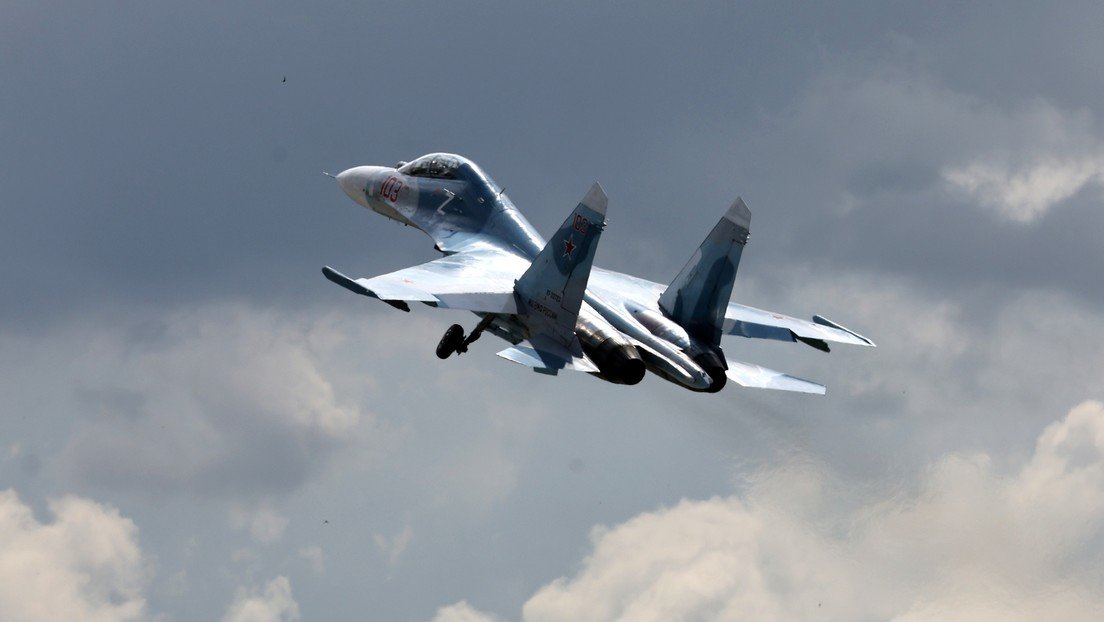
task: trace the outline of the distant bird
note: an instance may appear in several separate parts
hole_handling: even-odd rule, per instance
[[[282,82],[285,83],[286,83],[287,79],[286,76],[284,76]]]
[[[324,519],[323,524],[329,524],[329,521]]]

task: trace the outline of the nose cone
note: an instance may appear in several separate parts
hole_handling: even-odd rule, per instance
[[[365,194],[368,178],[364,170],[366,167],[354,167],[341,172],[336,177],[337,183],[346,194],[355,201],[363,205],[366,199]]]

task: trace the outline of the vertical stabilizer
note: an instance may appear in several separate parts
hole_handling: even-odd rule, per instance
[[[581,353],[574,331],[588,281],[598,240],[605,225],[605,216],[608,200],[600,185],[595,183],[553,236],[515,285],[515,292],[519,299],[518,310],[526,317],[532,337],[549,340],[566,347],[577,355]]]
[[[725,314],[742,252],[749,236],[751,213],[741,198],[737,198],[682,270],[659,298],[660,307],[670,318],[682,326],[693,336],[714,345],[719,345]]]

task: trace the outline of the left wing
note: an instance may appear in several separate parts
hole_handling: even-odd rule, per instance
[[[376,277],[352,279],[328,267],[322,269],[326,278],[356,293],[379,299],[397,308],[408,311],[408,302],[421,302],[431,306],[487,313],[517,314],[517,307],[514,292],[514,283],[530,265],[528,261],[514,254],[493,248],[487,247],[455,253],[429,262]]]
[[[787,341],[799,341],[828,352],[828,342],[874,347],[874,343],[869,339],[821,316],[815,315],[812,322],[735,303],[729,303],[725,312],[724,333],[730,335]]]

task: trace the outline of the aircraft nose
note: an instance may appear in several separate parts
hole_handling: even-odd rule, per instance
[[[338,184],[345,193],[351,198],[359,203],[363,201],[366,184],[366,175],[361,174],[360,167],[356,167],[345,170],[338,174],[335,178]]]

